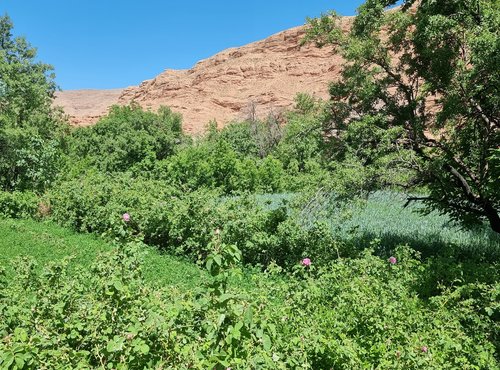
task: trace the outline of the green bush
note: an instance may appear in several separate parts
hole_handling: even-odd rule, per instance
[[[56,132],[47,138],[40,134],[38,128],[9,128],[0,133],[0,188],[7,190],[24,190],[42,192],[49,187],[55,180],[61,168],[62,162],[63,145],[61,139]]]
[[[66,368],[78,369],[103,367],[124,368],[152,368],[159,364],[179,363],[181,356],[175,354],[175,334],[169,320],[182,320],[168,298],[163,301],[154,291],[143,283],[136,257],[127,249],[97,263],[91,271],[80,269],[69,273],[64,263],[50,265],[43,274],[34,273],[32,261],[20,262],[16,282],[12,281],[0,294],[5,297],[0,302],[0,337],[0,368],[5,369]]]
[[[99,259],[91,269],[68,269],[65,262],[48,266],[41,273],[30,260],[16,262],[17,275],[9,281],[0,271],[0,365],[1,369],[64,368],[82,368],[251,369],[336,369],[351,368],[406,369],[496,369],[500,365],[497,356],[498,345],[499,285],[469,284],[454,288],[445,288],[440,295],[428,301],[419,298],[416,287],[429,268],[405,249],[400,249],[390,262],[367,253],[359,259],[339,260],[319,269],[313,259],[309,265],[296,263],[293,276],[283,277],[278,268],[272,266],[265,274],[255,273],[255,286],[247,292],[235,284],[228,284],[231,279],[238,281],[240,254],[236,247],[223,243],[217,236],[209,243],[206,267],[213,278],[197,290],[181,292],[174,287],[162,288],[144,282],[141,271],[140,244],[125,246]]]
[[[126,171],[140,164],[144,167],[151,166],[154,161],[163,159],[175,153],[177,146],[188,139],[183,135],[181,123],[182,119],[180,115],[172,112],[169,108],[161,107],[157,113],[145,111],[137,105],[133,104],[129,106],[114,106],[108,115],[104,117],[95,125],[91,127],[80,128],[73,132],[70,148],[70,167],[83,162],[104,172]]]
[[[208,139],[214,141],[222,141],[228,143],[235,152],[242,156],[264,158],[272,153],[282,138],[282,129],[277,119],[270,115],[267,120],[261,121],[253,119],[241,122],[234,122],[227,125],[219,132],[214,135],[209,135]]]
[[[283,190],[284,182],[284,172],[280,161],[270,156],[263,159],[252,157],[243,157],[233,150],[228,142],[220,140],[215,142],[203,141],[198,144],[181,149],[177,154],[163,161],[157,163],[149,177],[161,179],[177,186],[182,186],[193,191],[202,187],[215,188],[226,194],[231,194],[245,192],[271,192]]]
[[[161,181],[135,178],[127,174],[116,174],[112,179],[100,173],[88,173],[79,179],[63,182],[53,189],[47,197],[51,207],[53,219],[62,225],[81,231],[92,232],[123,240],[132,236],[141,238],[149,244],[178,254],[182,254],[196,258],[203,253],[202,247],[206,246],[218,224],[218,218],[216,205],[218,197],[217,192],[202,189],[192,192],[184,192]],[[125,212],[131,216],[128,222],[122,219]]]
[[[13,192],[0,192],[0,216],[15,218],[28,218],[36,216],[38,212],[40,200],[38,196],[31,192],[19,192],[15,191]]]
[[[319,224],[306,228],[300,225],[297,218],[284,206],[269,208],[254,196],[220,197],[220,192],[203,188],[193,191],[183,191],[169,185],[164,181],[136,178],[126,174],[115,174],[112,178],[99,173],[88,173],[78,179],[62,182],[51,190],[46,199],[50,205],[53,219],[62,225],[76,230],[104,234],[113,238],[126,239],[132,236],[140,237],[148,244],[197,260],[206,255],[206,246],[213,236],[215,230],[219,229],[224,242],[235,245],[242,251],[244,263],[267,266],[272,260],[282,266],[289,266],[304,254],[311,253],[324,256],[324,261],[339,255],[339,245],[334,239],[331,230],[325,225]],[[121,216],[126,213],[130,215],[130,222],[124,222]]]
[[[223,141],[229,144],[232,149],[241,156],[257,157],[259,154],[259,149],[256,134],[256,129],[252,130],[252,124],[249,122],[234,122],[224,127],[221,131],[217,133],[217,136],[213,136],[209,139],[214,140]]]
[[[285,267],[293,266],[299,259],[308,255],[321,256],[322,261],[327,261],[337,257],[342,249],[342,244],[335,239],[330,227],[325,224],[317,223],[307,228],[302,226],[297,218],[284,203],[279,203],[273,207],[268,207],[253,195],[226,200],[218,213],[223,216],[220,226],[222,239],[225,243],[236,245],[242,252],[244,262],[249,264],[267,266],[272,263]]]
[[[221,142],[213,145],[205,143],[187,148],[168,160],[159,177],[177,184],[181,184],[189,189],[194,190],[202,187],[215,188],[219,188],[224,192],[228,193],[232,190],[230,178],[234,176],[236,164],[238,160],[236,153],[232,150],[228,144]]]
[[[420,283],[429,272],[429,267],[415,258],[409,249],[398,249],[392,262],[374,256],[368,251],[359,259],[341,259],[315,270],[313,259],[311,267],[298,269],[297,276],[302,278],[292,284],[275,288],[275,295],[281,289],[283,301],[272,316],[281,315],[285,322],[277,328],[280,333],[289,331],[289,336],[282,337],[283,342],[304,352],[310,367],[314,369],[341,368],[369,368],[392,369],[498,368],[498,360],[495,356],[498,349],[498,318],[499,312],[498,297],[499,293],[498,276],[495,283],[491,285],[477,283],[442,289],[441,294],[427,301],[419,299]]]
[[[77,178],[60,183],[47,194],[47,198],[52,210],[52,217],[61,225],[72,228],[78,231],[82,231],[100,233],[111,232],[118,236],[123,230],[124,226],[121,220],[124,213],[132,214],[134,219],[149,219],[143,215],[144,211],[154,215],[156,209],[170,202],[173,196],[178,195],[180,192],[160,181],[135,178],[128,174],[118,173],[111,177],[98,172],[89,172]]]

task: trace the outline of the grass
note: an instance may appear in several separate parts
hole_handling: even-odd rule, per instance
[[[0,266],[5,267],[8,275],[12,275],[16,258],[26,256],[33,257],[39,266],[71,256],[73,258],[71,263],[89,267],[100,253],[111,251],[115,246],[91,234],[79,234],[49,222],[39,222],[32,220],[17,220],[0,218]],[[153,248],[146,248],[143,267],[144,276],[147,281],[156,283],[164,286],[173,285],[188,288],[199,286],[207,277],[204,271],[200,269],[194,264],[172,256],[162,254]]]
[[[500,260],[500,235],[492,231],[487,225],[473,230],[464,230],[452,222],[448,216],[435,212],[425,215],[421,213],[423,206],[416,202],[404,207],[407,198],[406,194],[387,191],[381,191],[371,194],[365,202],[358,202],[340,211],[331,206],[331,198],[327,194],[319,197],[316,201],[310,203],[300,216],[307,226],[313,222],[320,221],[328,223],[336,235],[357,248],[369,246],[374,240],[378,241],[380,253],[386,254],[399,245],[407,245],[421,252],[425,256],[447,253],[453,253],[454,257],[482,259],[493,259]],[[278,208],[283,201],[294,201],[294,194],[269,194],[260,196],[259,200],[262,204],[270,209]]]
[[[377,192],[370,196],[365,206],[351,212],[352,217],[342,225],[342,232],[352,230],[351,237],[358,243],[376,238],[380,240],[380,244],[387,248],[391,248],[398,245],[407,244],[425,254],[430,255],[440,251],[452,250],[457,254],[468,258],[473,256],[477,258],[500,258],[500,235],[492,231],[487,225],[473,230],[466,230],[453,223],[447,216],[434,211],[427,215],[418,212],[424,208],[418,203],[412,203],[405,209],[406,195],[398,193],[384,192]]]
[[[66,257],[72,257],[70,266],[90,266],[100,254],[111,251],[115,246],[93,234],[84,234],[75,232],[48,221],[43,222],[27,219],[12,219],[0,217],[0,267],[5,267],[8,278],[12,277],[16,258],[29,257],[34,259],[40,268],[48,263],[60,261]],[[189,260],[163,253],[153,247],[145,246],[144,261],[142,268],[146,282],[163,286],[175,286],[183,290],[190,290],[200,286],[210,278],[207,272]],[[251,276],[257,272],[252,269],[244,269],[242,278],[234,280],[230,283],[251,292],[255,287],[255,283]]]

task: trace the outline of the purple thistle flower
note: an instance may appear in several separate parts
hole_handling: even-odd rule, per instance
[[[301,262],[302,265],[308,267],[311,265],[311,260],[308,258],[304,258]]]

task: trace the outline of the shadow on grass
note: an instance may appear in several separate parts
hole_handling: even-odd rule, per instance
[[[472,261],[485,262],[500,261],[500,235],[490,230],[474,230],[470,232],[477,236],[469,243],[454,243],[447,240],[439,233],[431,233],[427,232],[419,234],[408,235],[404,235],[393,232],[383,232],[359,231],[351,235],[348,239],[348,243],[353,246],[362,247],[375,244],[377,253],[381,256],[387,256],[393,253],[394,249],[399,246],[406,245],[419,252],[423,259],[436,256],[453,258],[456,261]]]

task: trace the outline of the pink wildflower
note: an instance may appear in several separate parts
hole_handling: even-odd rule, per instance
[[[301,262],[302,265],[308,267],[311,265],[311,260],[308,258],[304,258]]]
[[[421,350],[423,353],[427,353],[428,351],[428,347],[427,346],[423,346],[422,345]]]
[[[122,217],[123,221],[128,222],[130,221],[130,215],[128,213],[124,213]]]
[[[397,259],[395,257],[391,256],[388,260],[389,263],[394,265],[395,264],[397,263]]]

